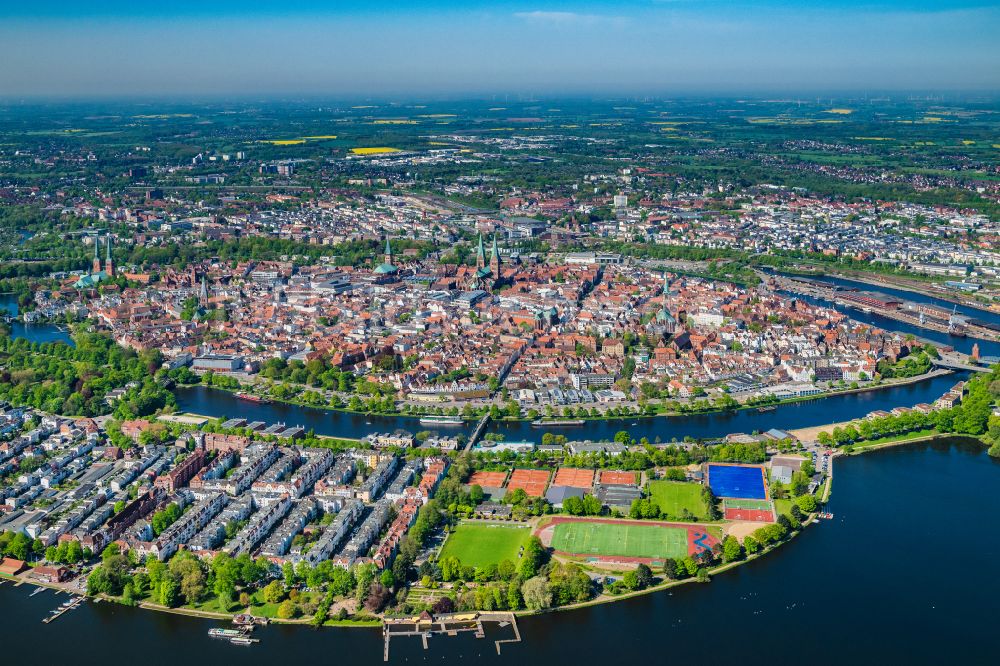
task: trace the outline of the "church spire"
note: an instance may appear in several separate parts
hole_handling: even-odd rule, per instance
[[[490,261],[490,268],[493,274],[494,278],[499,278],[500,266],[500,254],[497,242],[496,234],[494,233],[492,240],[491,256]]]
[[[391,246],[389,238],[387,236],[386,240],[385,255],[385,264],[392,264],[393,255]]]
[[[105,271],[109,276],[114,276],[114,266],[111,254],[112,248],[112,239],[110,233],[106,238],[106,248]]]
[[[94,242],[94,255],[92,265],[92,273],[96,274],[101,271],[101,267],[99,255],[99,249],[100,237],[95,235]]]
[[[485,267],[486,263],[485,251],[484,246],[482,233],[480,233],[479,237],[477,255],[477,260],[476,262],[477,268],[481,268]]]

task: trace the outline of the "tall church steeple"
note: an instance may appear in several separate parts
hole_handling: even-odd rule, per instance
[[[200,290],[199,297],[200,305],[203,307],[207,307],[209,298],[207,284],[205,275],[203,274],[201,278]]]
[[[95,235],[94,242],[94,255],[92,265],[92,273],[96,274],[101,271],[101,265],[99,255],[99,249],[100,237]]]
[[[111,248],[112,240],[110,234],[106,238],[106,248],[105,271],[108,275],[113,277],[115,273],[115,270],[111,254]]]
[[[385,263],[389,265],[393,265],[393,257],[391,245],[388,237],[386,238],[385,257]]]
[[[494,232],[492,243],[490,262],[490,269],[493,274],[494,279],[500,278],[500,265],[501,263],[496,234]]]
[[[485,252],[482,233],[480,233],[479,237],[477,254],[476,263],[476,268],[484,268],[486,265],[486,261]]]

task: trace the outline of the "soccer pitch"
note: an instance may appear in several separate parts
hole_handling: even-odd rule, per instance
[[[652,558],[682,558],[688,555],[687,528],[623,523],[604,523],[580,521],[555,524],[551,546],[556,550],[579,555],[614,556]]]

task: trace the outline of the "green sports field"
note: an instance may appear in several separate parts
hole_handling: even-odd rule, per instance
[[[651,558],[682,558],[688,555],[687,528],[621,523],[603,523],[580,521],[574,521],[555,524],[551,546],[556,550],[581,555],[617,556]]]
[[[768,511],[772,509],[770,500],[746,499],[727,498],[723,500],[724,508],[751,510],[761,510]]]
[[[488,524],[460,523],[453,533],[449,535],[440,553],[440,557],[455,557],[465,566],[484,567],[490,564],[497,564],[506,559],[517,564],[521,546],[525,544],[531,535],[530,527],[522,527]]]
[[[703,486],[701,484],[662,480],[660,481],[650,481],[649,486],[650,496],[659,507],[663,514],[675,519],[683,519],[685,509],[693,516],[701,520],[707,519],[708,513],[702,497]]]

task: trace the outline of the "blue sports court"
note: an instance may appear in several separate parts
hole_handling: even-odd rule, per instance
[[[767,492],[764,472],[761,467],[752,466],[728,465],[708,464],[708,484],[714,494],[718,497],[757,499],[767,499]]]

